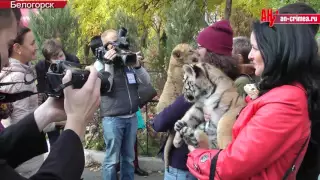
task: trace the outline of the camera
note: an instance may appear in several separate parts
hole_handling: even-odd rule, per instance
[[[96,57],[99,61],[104,61],[108,64],[121,62],[123,65],[128,66],[132,66],[136,64],[137,62],[137,55],[133,52],[129,50],[130,45],[127,39],[127,31],[126,29],[122,27],[118,32],[118,38],[116,42],[109,42],[104,46],[100,36],[96,36],[91,39],[90,46],[92,51]],[[116,57],[113,61],[105,59],[104,60],[104,56],[107,52],[106,47],[111,44],[114,47],[117,53]]]
[[[63,90],[66,86],[71,85],[72,85],[74,89],[80,89],[84,85],[88,78],[90,73],[90,71],[81,69],[79,64],[67,61],[61,60],[60,60],[51,64],[47,73],[46,72],[47,82],[47,86],[45,92],[48,96],[52,97],[59,98],[63,97]],[[105,90],[110,88],[110,84],[108,80],[108,73],[110,77],[110,73],[106,72],[99,72],[98,76],[101,80],[101,91]],[[67,70],[71,70],[72,74],[72,77],[71,81],[66,84],[62,84],[62,79],[65,75]]]

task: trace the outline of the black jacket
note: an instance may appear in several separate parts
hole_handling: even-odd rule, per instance
[[[139,104],[138,85],[138,81],[136,77],[135,72],[126,67],[116,68],[114,70],[113,84],[112,87],[111,92],[103,93],[101,94],[100,115],[104,117],[111,117],[125,115],[129,115],[134,113],[138,111]],[[132,83],[130,84],[127,77],[126,73],[130,73],[134,79]]]
[[[47,146],[44,134],[38,130],[33,113],[20,120],[17,124],[12,125],[0,132],[0,170],[1,180],[25,180],[26,178],[22,177],[14,170],[17,166],[33,157],[41,154],[47,152]],[[51,150],[47,158],[36,174],[28,179],[35,180],[78,180],[80,179],[84,169],[84,154],[82,145],[79,137],[71,130],[67,130],[61,133],[59,138],[51,148]]]

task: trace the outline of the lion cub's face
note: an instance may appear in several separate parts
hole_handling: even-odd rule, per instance
[[[200,62],[200,55],[197,50],[193,49],[189,44],[178,44],[173,50],[171,55],[171,59],[173,58],[177,63],[181,64],[181,66],[185,64],[189,64],[196,63]]]
[[[206,63],[199,63],[190,65],[185,65],[183,66],[184,74],[184,82],[183,93],[186,100],[190,102],[195,102],[201,98],[205,98],[210,96],[210,95],[214,94],[218,84],[216,84],[220,82],[219,79],[220,77],[224,77],[224,74],[218,69],[212,65],[210,65]]]

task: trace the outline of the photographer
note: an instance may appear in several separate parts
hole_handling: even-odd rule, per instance
[[[54,99],[50,97],[47,101],[40,106],[32,113],[23,118],[18,122],[0,132],[0,172],[2,180],[26,180],[16,172],[14,170],[18,165],[35,156],[45,153],[47,150],[47,146],[43,130],[47,125],[53,122],[58,122],[67,119],[65,129],[51,150],[47,158],[37,173],[29,178],[33,180],[58,179],[79,180],[82,174],[84,167],[84,153],[80,137],[83,137],[88,120],[91,119],[100,102],[100,91],[101,81],[95,68],[91,67],[89,76],[87,81],[81,89],[72,89],[71,85],[64,89],[64,99]],[[1,70],[4,65],[8,64],[8,44],[14,39],[17,34],[18,25],[21,14],[19,9],[1,9],[0,12],[0,35],[1,39],[0,44]],[[71,72],[68,70],[63,80],[64,84],[71,80]],[[2,98],[8,97],[2,94]]]
[[[78,59],[76,56],[66,53],[63,49],[63,47],[60,41],[52,38],[53,39],[48,39],[44,41],[42,49],[42,55],[43,55],[45,59],[38,62],[35,67],[36,68],[37,78],[38,83],[37,84],[37,88],[38,92],[42,92],[39,95],[38,99],[39,101],[39,105],[43,103],[48,97],[46,93],[43,92],[48,88],[48,85],[46,73],[52,63],[58,60],[64,60],[77,63],[80,64]],[[54,130],[47,133],[49,140],[50,145],[52,146],[52,145],[58,138],[60,134],[60,130],[64,128],[65,122],[60,122],[62,123],[57,123],[55,124],[55,128]]]
[[[126,31],[123,27],[119,32],[119,36],[115,30],[106,30],[101,36],[102,42],[107,51],[104,56],[108,64],[113,65],[113,84],[110,92],[102,93],[101,96],[100,113],[103,118],[103,123],[104,137],[106,145],[106,156],[103,164],[102,175],[104,180],[116,179],[116,165],[119,161],[120,154],[121,155],[120,166],[120,179],[134,179],[134,167],[133,162],[135,158],[134,145],[136,140],[137,126],[137,118],[135,114],[138,110],[139,104],[139,98],[138,89],[139,85],[150,83],[150,77],[146,70],[141,66],[140,61],[142,57],[138,54],[133,54],[128,48],[128,43],[125,38]],[[122,55],[124,54],[128,54],[127,58]]]

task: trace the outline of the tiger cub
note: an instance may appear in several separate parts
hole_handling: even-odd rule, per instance
[[[237,90],[234,86],[233,81],[219,69],[214,66],[207,63],[198,63],[196,64],[183,66],[184,72],[184,81],[183,94],[187,101],[195,103],[186,113],[182,119],[176,122],[174,128],[176,132],[173,142],[174,146],[178,148],[184,142],[190,145],[197,146],[199,141],[203,138],[205,138],[202,134],[207,133],[208,144],[209,148],[216,148],[223,149],[232,141],[232,127],[239,113],[246,104],[245,99],[238,94]],[[204,112],[210,115],[210,119],[207,123],[204,118]]]

